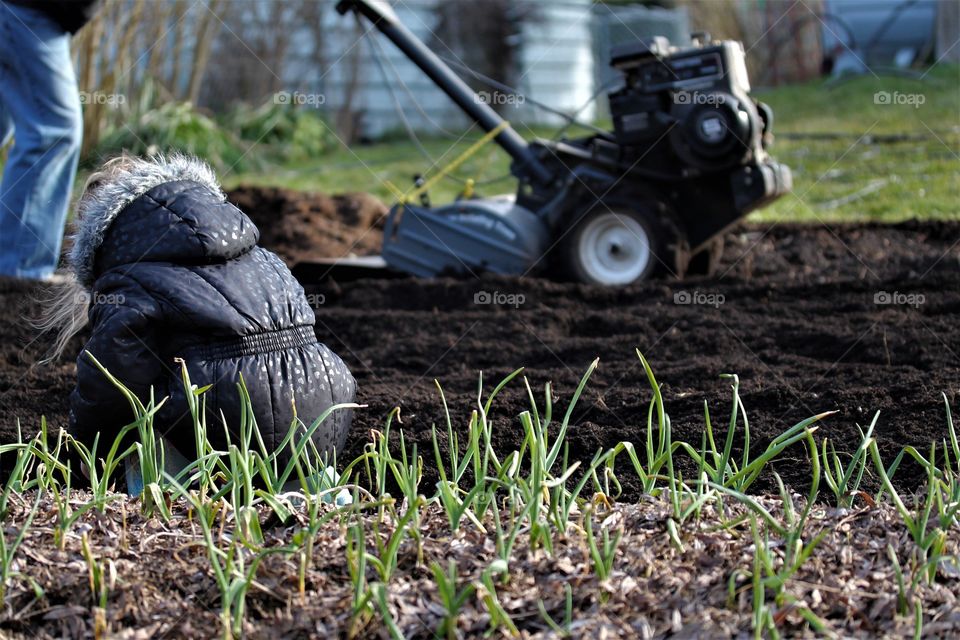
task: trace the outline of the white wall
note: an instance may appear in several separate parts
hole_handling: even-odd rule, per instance
[[[352,18],[329,12],[325,57],[331,62],[322,80],[327,107],[339,107],[346,92],[350,56],[360,53],[360,83],[354,104],[365,111],[365,132],[374,137],[402,128],[402,121],[396,110],[394,99],[374,58],[374,47],[379,43],[387,75],[404,108],[404,113],[414,128],[425,133],[460,135],[469,122],[459,109],[411,62],[404,57],[396,47],[364,20],[362,24],[365,32],[358,43]],[[558,2],[538,1],[537,20],[525,24],[522,39],[518,88],[524,95],[559,109],[572,111],[581,107],[594,90],[591,27],[591,0],[565,0]],[[405,26],[443,58],[456,59],[455,47],[447,47],[432,33],[436,23],[435,0],[406,0],[392,3],[397,14]],[[511,98],[505,98],[503,113],[521,132],[528,126],[559,123],[561,118]],[[592,119],[593,111],[591,107],[582,113],[586,119]]]
[[[602,83],[616,74],[607,67],[610,44],[661,33],[674,40],[687,35],[688,19],[685,12],[637,7],[610,8],[585,0],[517,0],[536,5],[536,19],[525,22],[521,36],[519,81],[514,83],[523,95],[571,114],[584,106]],[[403,128],[391,93],[373,57],[374,38],[381,47],[387,74],[413,127],[424,134],[436,133],[460,136],[470,122],[453,103],[364,18],[361,22],[364,34],[358,41],[354,18],[329,11],[326,16],[326,40],[321,44],[329,67],[309,83],[321,86],[328,109],[339,107],[345,94],[351,56],[359,54],[360,76],[354,107],[363,109],[366,134],[374,137]],[[391,4],[405,26],[444,58],[456,58],[455,47],[446,47],[433,33],[437,18],[434,8],[440,0],[393,0]],[[557,126],[564,120],[527,102],[514,105],[506,101],[501,112],[522,135],[532,137],[528,127],[539,125]],[[580,113],[580,119],[591,121],[607,108],[602,95],[598,103],[589,104]]]

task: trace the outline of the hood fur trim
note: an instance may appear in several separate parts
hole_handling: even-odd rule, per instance
[[[106,165],[101,181],[86,192],[77,203],[75,229],[69,262],[78,282],[88,288],[92,287],[94,280],[94,264],[97,251],[102,244],[107,231],[120,212],[130,203],[155,187],[168,182],[187,180],[198,183],[206,187],[222,202],[226,200],[212,168],[206,163],[195,157],[182,154],[173,154],[166,157],[159,155],[149,159],[126,157],[117,160],[115,166]]]

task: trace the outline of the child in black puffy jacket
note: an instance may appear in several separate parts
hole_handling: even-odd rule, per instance
[[[110,162],[92,176],[78,204],[77,230],[69,258],[75,280],[46,323],[59,329],[58,352],[89,319],[92,334],[77,360],[77,385],[70,399],[69,429],[76,439],[89,445],[99,431],[101,447],[108,447],[117,432],[134,418],[126,400],[83,352],[88,352],[146,403],[152,386],[156,400],[169,397],[155,418],[155,427],[177,451],[188,457],[195,455],[194,436],[177,359],[184,359],[192,383],[200,387],[212,385],[205,395],[209,438],[216,449],[226,448],[223,423],[233,431],[239,426],[241,403],[237,387],[241,375],[250,394],[258,428],[267,448],[276,448],[285,437],[295,416],[307,426],[334,404],[353,402],[356,383],[343,361],[315,338],[315,317],[301,287],[277,255],[258,246],[259,231],[244,213],[227,202],[210,167],[195,158],[178,155],[149,159],[122,157]],[[352,417],[351,409],[336,410],[317,430],[313,438],[319,450],[329,456],[343,448]],[[281,452],[281,463],[289,459],[288,452]]]

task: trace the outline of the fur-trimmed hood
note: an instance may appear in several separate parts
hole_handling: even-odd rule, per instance
[[[97,252],[103,244],[107,232],[119,214],[130,204],[154,188],[169,182],[189,181],[197,184],[218,202],[223,203],[226,199],[211,167],[198,158],[181,154],[173,154],[166,157],[161,155],[150,159],[125,157],[112,167],[108,167],[101,175],[92,177],[96,182],[80,199],[77,206],[74,237],[69,257],[69,263],[79,283],[87,288],[91,287],[95,279],[95,263]]]

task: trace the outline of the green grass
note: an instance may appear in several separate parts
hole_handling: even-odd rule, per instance
[[[935,67],[923,80],[899,77],[868,75],[837,83],[817,82],[757,94],[775,109],[775,133],[781,134],[774,147],[774,154],[793,169],[795,180],[794,194],[753,215],[754,220],[875,220],[892,221],[910,218],[959,218],[957,203],[960,187],[960,66]],[[877,104],[874,98],[878,92],[922,97],[923,104]],[[813,139],[803,136],[820,133],[842,134],[832,139]],[[896,141],[890,136],[904,136]]]
[[[803,221],[872,220],[893,221],[911,218],[959,218],[957,203],[960,186],[960,67],[943,65],[933,68],[923,81],[902,77],[868,75],[833,84],[823,80],[755,93],[774,108],[776,142],[771,152],[794,170],[795,192],[767,208],[751,215],[751,221]],[[386,182],[407,190],[415,174],[431,175],[436,168],[405,137],[397,136],[390,141],[367,146],[338,144],[335,150],[312,160],[278,166],[265,172],[232,173],[224,178],[227,185],[245,183],[329,192],[368,191],[391,203],[395,200]],[[457,171],[458,176],[474,178],[479,182],[508,174],[509,158],[497,148],[489,145]],[[425,149],[442,166],[464,151],[481,133],[475,128],[460,141],[447,138],[424,138]],[[924,104],[919,106],[875,104],[874,95],[880,91],[923,95]],[[443,180],[429,192],[434,203],[450,202],[463,188],[462,182]],[[508,178],[477,188],[484,195],[514,191],[515,182]],[[516,129],[526,138],[550,137],[554,131],[542,128],[531,129],[519,124]],[[789,137],[820,133],[836,134],[828,139]],[[888,142],[881,136],[908,135],[908,140]]]

